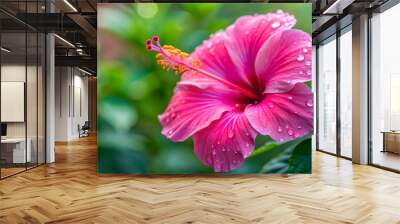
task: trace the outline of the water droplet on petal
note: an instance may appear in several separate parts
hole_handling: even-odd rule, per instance
[[[176,113],[172,112],[174,113],[171,113],[171,119],[174,119],[176,117]]]
[[[280,23],[279,22],[275,22],[271,24],[271,27],[274,28],[274,29],[279,27],[280,25]]]
[[[294,98],[292,96],[288,96],[288,99],[291,100]]]
[[[218,140],[217,145],[220,145],[222,143],[219,141]]]
[[[289,129],[287,133],[288,133],[289,136],[292,136],[294,133],[292,129]]]
[[[310,99],[306,101],[306,105],[309,107],[313,107],[313,101],[314,100]]]
[[[304,48],[303,51],[305,53],[309,52],[308,51],[308,49]]]
[[[250,135],[247,131],[245,134],[246,136],[250,136]]]
[[[237,108],[241,107],[240,106],[240,104],[236,103],[235,106]]]
[[[302,126],[298,125],[300,126],[297,126],[297,129],[302,129]]]
[[[167,134],[170,135],[172,135],[173,131],[171,130],[169,130]]]
[[[246,147],[249,147],[251,145],[248,143],[246,143]]]
[[[245,34],[248,35],[249,33],[249,31],[245,31]]]
[[[224,148],[222,148],[222,151],[225,152],[227,150]]]
[[[282,138],[280,138],[279,141],[282,142],[285,140]]]
[[[304,55],[298,55],[297,60],[298,61],[303,61],[304,59]]]
[[[270,103],[268,104],[269,108],[274,108],[274,104]]]
[[[212,153],[214,155],[216,155],[216,151],[214,149]]]
[[[303,71],[299,71],[300,76],[301,75],[304,75],[304,72]]]
[[[305,64],[306,66],[310,66],[311,65],[311,61],[306,61]]]
[[[278,132],[282,132],[282,129],[279,125],[278,130]]]
[[[228,132],[228,136],[229,138],[233,138],[234,134],[233,130],[229,130]]]
[[[211,48],[210,50],[210,54],[214,55],[214,48]]]

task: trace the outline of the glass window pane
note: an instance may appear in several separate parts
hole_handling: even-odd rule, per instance
[[[8,51],[1,50],[2,57],[1,58],[1,120],[2,127],[1,152],[1,167],[2,178],[25,170],[26,161],[30,162],[30,143],[27,144],[26,139],[25,99],[26,87],[26,34],[24,30],[20,32],[3,32],[1,35],[1,46]]]
[[[392,27],[397,27],[400,20],[400,5],[397,5],[392,8],[380,14],[373,15],[372,20],[372,62],[371,86],[372,90],[371,95],[371,119],[372,123],[371,127],[372,139],[372,163],[393,169],[400,170],[400,107],[399,103],[400,89],[400,64],[398,58],[398,52],[400,52],[400,46],[397,41],[400,39],[400,32]]]
[[[334,36],[332,40],[319,46],[318,51],[318,121],[318,149],[325,151],[332,153],[336,153],[336,40]]]
[[[31,153],[27,164],[28,168],[33,167],[37,165],[37,156],[38,158],[37,150],[37,146],[38,118],[37,120],[38,112],[37,104],[38,92],[37,84],[38,78],[38,69],[37,65],[38,61],[37,53],[38,37],[36,32],[30,31],[27,34],[27,44],[28,51],[27,60],[27,78],[26,82],[27,90],[26,100],[27,106],[27,140],[30,145],[29,145]]]
[[[340,40],[340,70],[341,68],[340,77],[340,110],[341,132],[341,145],[340,149],[341,151],[341,155],[347,157],[352,158],[352,34],[351,30],[341,35]]]
[[[39,33],[38,38],[39,38],[38,43],[38,79],[37,77],[38,85],[38,164],[42,164],[45,163],[45,59],[46,55],[45,50],[45,36],[43,33]]]

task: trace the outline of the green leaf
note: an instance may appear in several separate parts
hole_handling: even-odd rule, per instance
[[[311,173],[311,156],[312,158],[311,151],[311,139],[307,139],[298,145],[293,152],[291,157],[289,160],[289,164],[288,173]]]
[[[253,151],[249,156],[248,158],[249,158],[260,155],[260,154],[265,153],[268,151],[269,151],[274,148],[280,145],[279,143],[273,142],[267,142],[266,144]]]
[[[308,147],[301,143],[305,142],[310,141],[310,135],[305,136],[305,137],[288,142],[285,143],[271,149],[262,154],[261,153],[262,157],[268,157],[265,163],[260,172],[263,173],[297,173],[297,170],[303,170],[304,173],[307,168],[306,163],[308,161],[301,161],[305,164],[300,165],[305,168],[297,167],[299,161],[296,159],[292,161],[292,168],[290,168],[290,163],[292,155],[293,157],[293,152],[299,147],[303,148],[304,147]],[[311,155],[310,153],[308,162],[311,164]],[[298,155],[298,154],[302,155],[302,151],[295,154]],[[311,145],[308,145],[309,149],[311,150]]]

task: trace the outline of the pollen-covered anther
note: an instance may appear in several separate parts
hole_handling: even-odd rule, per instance
[[[156,54],[156,58],[159,60],[157,62],[162,68],[167,70],[167,71],[171,70],[175,72],[176,74],[180,74],[186,71],[191,69],[191,67],[200,67],[200,63],[199,59],[195,60],[191,58],[189,54],[178,49],[170,45],[165,45],[162,47],[163,53]]]

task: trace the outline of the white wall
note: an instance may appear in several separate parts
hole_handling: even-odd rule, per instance
[[[56,67],[55,70],[55,141],[68,141],[69,126],[68,122],[69,118],[69,94],[68,96],[69,90],[70,81],[69,68],[67,67]]]
[[[9,82],[13,81],[22,82],[26,82],[25,78],[26,74],[26,70],[27,68],[28,74],[31,74],[36,67],[31,66],[25,67],[25,63],[24,65],[14,64],[6,64],[1,66],[1,81],[4,82]],[[10,137],[25,137],[25,126],[26,126],[25,122],[7,122],[7,136]],[[36,97],[36,90],[32,93],[27,93],[28,98],[29,97]],[[27,117],[29,121],[34,120],[30,117]],[[7,108],[1,108],[1,110],[7,110]],[[36,69],[34,72],[36,73]]]
[[[5,122],[7,125],[7,137],[12,138],[24,138],[26,135],[29,140],[31,150],[32,160],[34,163],[38,157],[40,163],[44,163],[45,138],[44,140],[45,131],[44,128],[45,124],[44,111],[45,90],[43,89],[44,83],[44,75],[42,72],[42,67],[20,64],[15,63],[13,64],[3,64],[1,67],[1,82],[24,82],[26,86],[26,105],[24,100],[22,107],[19,108],[1,107],[2,113],[18,113],[11,110],[21,110],[17,112],[22,114],[23,118],[26,111],[26,118],[19,122]],[[25,89],[21,89],[19,94],[25,94]],[[2,95],[2,99],[7,98],[7,95]],[[2,88],[2,94],[6,94],[3,90]]]
[[[47,33],[46,36],[46,78],[45,76],[46,82],[46,128],[45,126],[46,132],[46,163],[55,162],[55,38],[53,33]],[[49,12],[54,12],[54,6],[50,1],[46,1],[46,7]]]
[[[55,137],[55,141],[67,141],[79,138],[78,125],[83,125],[85,121],[88,121],[88,78],[81,72],[78,69],[70,67],[56,67],[56,80],[55,87],[56,85],[55,98],[55,130],[56,128]]]

